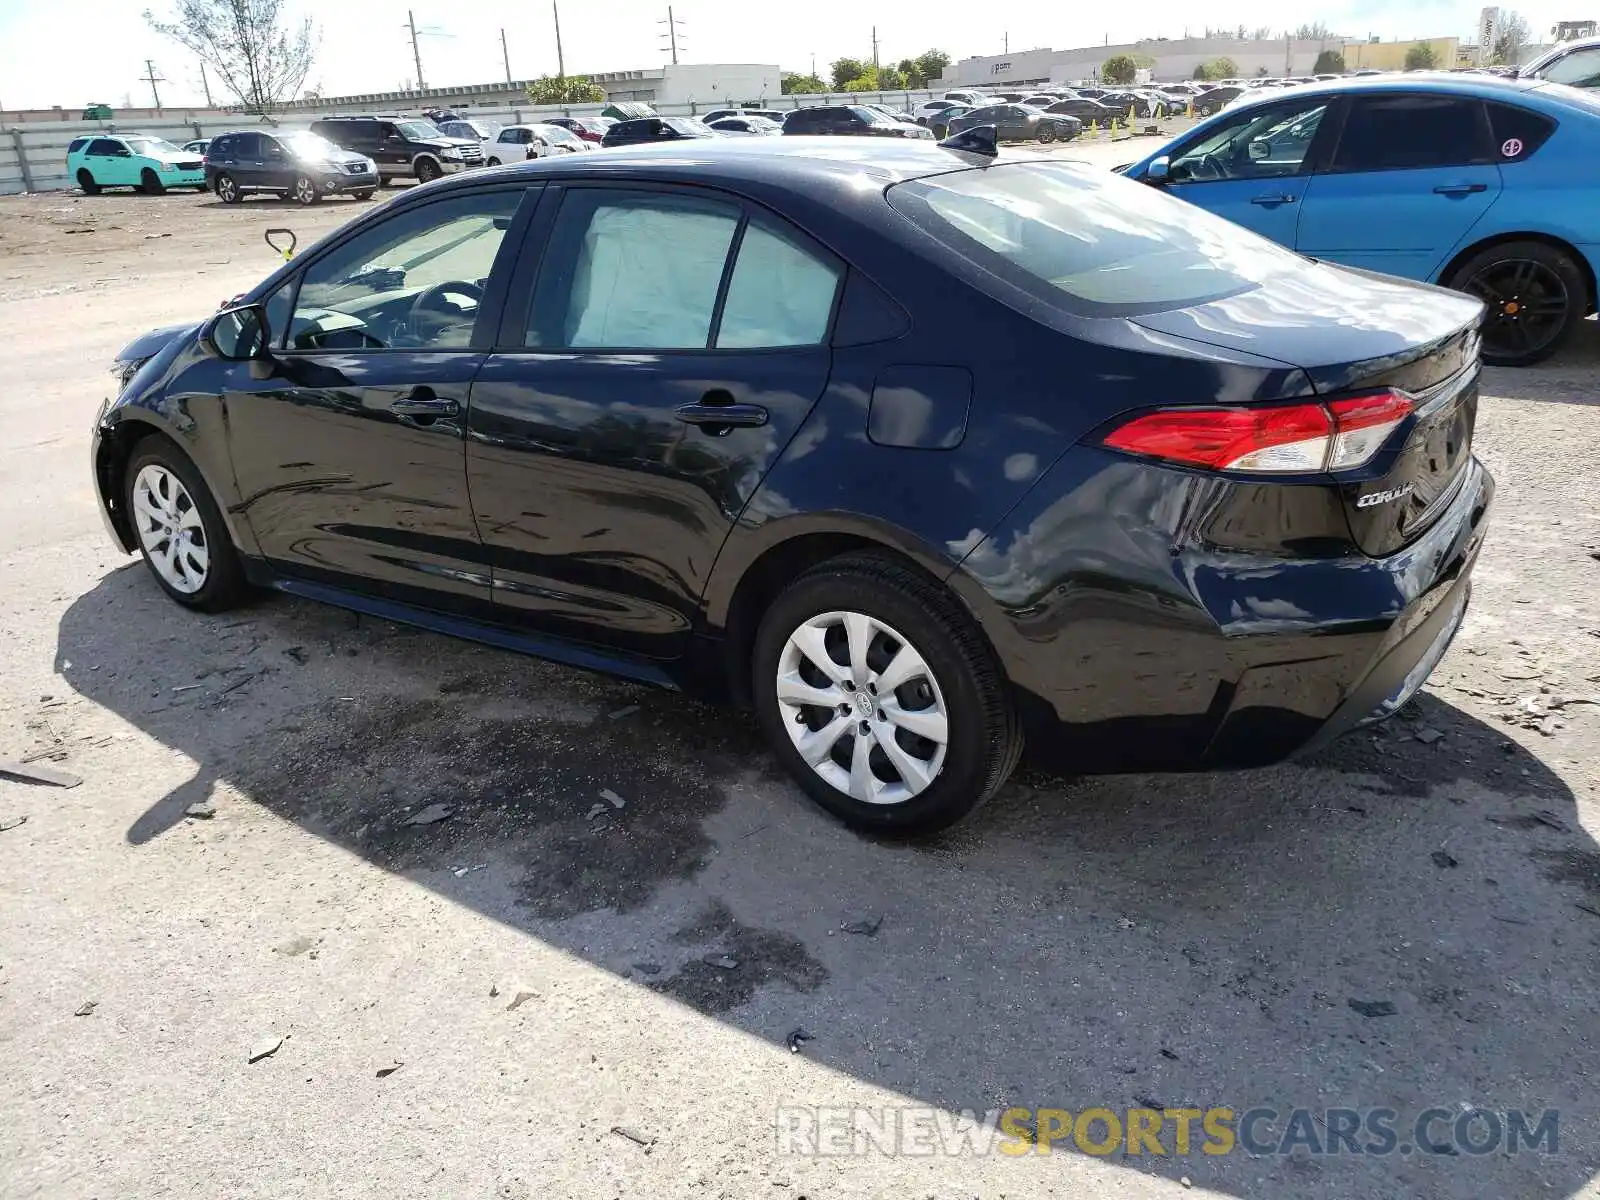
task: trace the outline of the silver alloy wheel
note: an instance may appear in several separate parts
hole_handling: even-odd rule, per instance
[[[788,637],[777,664],[776,695],[788,733],[801,756],[829,785],[863,803],[890,805],[908,801],[933,784],[945,762],[949,733],[947,709],[936,678],[920,654],[903,635],[877,619],[858,612],[834,611],[811,617]]]
[[[308,177],[298,177],[292,197],[299,203],[309,205],[317,199],[317,194],[314,182]]]
[[[216,187],[219,198],[225,203],[232,203],[237,195],[237,186],[230,176],[223,175],[217,182]]]
[[[179,478],[166,467],[153,463],[142,468],[135,479],[132,491],[134,521],[146,558],[164,580],[177,591],[186,595],[198,592],[204,585],[208,576],[209,554],[203,523],[193,499]]]

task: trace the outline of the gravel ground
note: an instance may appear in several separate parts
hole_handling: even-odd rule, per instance
[[[182,612],[102,534],[84,456],[111,353],[134,331],[209,309],[271,268],[262,228],[326,231],[367,206],[335,201],[308,212],[265,201],[226,211],[210,197],[52,196],[0,199],[0,367],[4,368],[0,549],[8,618],[0,627],[0,759],[31,757],[84,779],[70,790],[0,779],[0,1196],[855,1197],[1057,1196],[1506,1197],[1600,1195],[1600,1023],[1595,1002],[1600,924],[1600,478],[1600,329],[1547,367],[1486,373],[1477,444],[1501,486],[1467,624],[1427,690],[1386,730],[1353,735],[1309,761],[1234,775],[1059,779],[1025,769],[975,821],[928,845],[881,845],[842,831],[778,776],[747,719],[672,697],[281,597],[217,618]],[[1424,1108],[1560,1109],[1557,1153],[1294,1155],[801,1155],[775,1135],[780,1105],[984,1111],[1009,1106],[1125,1109],[1154,1102],[1168,1107],[1395,1108],[1401,1131]]]

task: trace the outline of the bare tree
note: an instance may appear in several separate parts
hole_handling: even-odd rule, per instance
[[[315,57],[317,33],[309,16],[297,24],[283,12],[283,0],[177,0],[170,20],[160,20],[148,9],[143,16],[154,30],[178,42],[220,76],[225,86],[246,110],[264,114],[279,103],[294,98],[307,77]]]
[[[1493,58],[1496,63],[1508,65],[1517,65],[1521,51],[1530,41],[1530,31],[1526,19],[1517,11],[1507,11],[1501,18],[1497,38],[1492,48]]]

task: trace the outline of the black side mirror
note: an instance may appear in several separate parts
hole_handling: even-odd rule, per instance
[[[273,374],[274,361],[270,351],[271,333],[265,307],[260,304],[249,304],[223,310],[211,317],[201,331],[200,342],[208,352],[225,361],[234,362],[249,362],[252,379],[267,379]]]

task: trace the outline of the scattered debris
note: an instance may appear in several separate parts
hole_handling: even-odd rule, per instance
[[[248,1058],[248,1063],[254,1063],[275,1054],[286,1039],[282,1036],[270,1036],[257,1041],[251,1048]]]
[[[1347,805],[1345,810],[1354,814],[1365,817],[1367,814],[1367,809],[1363,807],[1354,805]]]
[[[1370,1001],[1357,1000],[1352,998],[1348,1000],[1349,1006],[1364,1017],[1371,1018],[1396,1015],[1398,1010],[1394,1003],[1386,1000]]]
[[[882,915],[872,918],[850,922],[839,926],[842,931],[850,934],[874,938],[884,922]]]
[[[453,810],[441,803],[435,803],[427,806],[406,820],[403,824],[421,826],[441,822],[453,815]]]
[[[455,868],[452,873],[457,878],[461,878],[470,873],[485,869],[487,865],[486,862],[474,865]]]
[[[1168,1048],[1162,1047],[1159,1052],[1164,1057],[1173,1061],[1179,1061],[1179,1055],[1175,1052]]]
[[[631,964],[632,968],[642,974],[652,976],[660,974],[662,970],[660,964],[650,961],[642,961]]]
[[[5,832],[19,827],[27,822],[28,816],[25,814],[16,817],[0,819],[0,832]]]
[[[641,706],[636,704],[623,707],[608,714],[608,719],[613,720],[618,720],[626,717],[636,712],[640,711]]]
[[[609,1131],[613,1134],[620,1136],[648,1150],[654,1143],[655,1139],[647,1137],[639,1132],[628,1127],[615,1126]]]
[[[189,685],[183,685],[174,687],[171,689],[173,693],[181,693],[201,688],[204,685],[198,684],[191,684]]]
[[[514,1011],[529,1000],[538,998],[538,994],[530,990],[519,990],[515,994],[511,1002],[506,1009],[507,1012]]]
[[[1531,821],[1556,831],[1565,833],[1569,831],[1567,825],[1546,809],[1541,811],[1532,815]]]
[[[804,1044],[814,1039],[814,1035],[802,1028],[797,1028],[789,1033],[786,1043],[791,1053],[799,1053]]]
[[[491,983],[491,987],[488,994],[490,998],[496,998],[500,993],[497,983]]]
[[[603,799],[607,801],[616,809],[620,810],[625,807],[625,801],[620,796],[610,789],[602,789],[599,794]]]
[[[215,804],[209,800],[203,800],[190,804],[185,810],[185,816],[190,818],[205,819],[209,820],[215,816],[217,811]]]
[[[1180,1177],[1179,1181],[1182,1187],[1186,1188],[1192,1188],[1193,1186],[1192,1180],[1186,1175]]]
[[[711,966],[723,970],[731,971],[737,969],[739,965],[738,960],[728,955],[709,955],[702,960]]]
[[[1431,727],[1425,727],[1415,732],[1414,739],[1425,745],[1430,745],[1438,741],[1445,736],[1443,732]]]
[[[402,1062],[397,1062],[391,1066],[379,1069],[375,1073],[375,1077],[379,1079],[386,1078],[400,1069],[405,1064]]]
[[[1164,1111],[1168,1106],[1163,1102],[1157,1099],[1143,1095],[1135,1094],[1132,1098],[1138,1107],[1160,1111]]]
[[[303,646],[296,645],[284,649],[282,653],[287,657],[299,664],[304,665],[308,662],[309,658],[308,654]]]
[[[1136,924],[1132,919],[1125,917],[1119,917],[1116,921],[1116,928],[1123,930],[1131,930],[1137,928]]]
[[[1585,912],[1600,918],[1600,909],[1582,902],[1576,902],[1574,906]]]
[[[1525,919],[1507,916],[1491,914],[1492,919],[1498,922],[1517,925],[1528,925],[1532,923]]]
[[[604,803],[594,803],[586,816],[586,820],[592,821],[610,811]]]
[[[70,773],[34,764],[26,764],[10,762],[0,762],[0,775],[26,782],[38,783],[65,788],[75,788],[81,784],[81,778]]]
[[[82,1003],[72,1014],[76,1017],[82,1017],[91,1015],[97,1007],[98,1002],[94,1000],[89,1000]]]
[[[1456,868],[1459,864],[1458,860],[1444,850],[1440,849],[1432,852],[1430,856],[1435,866],[1443,869]]]

